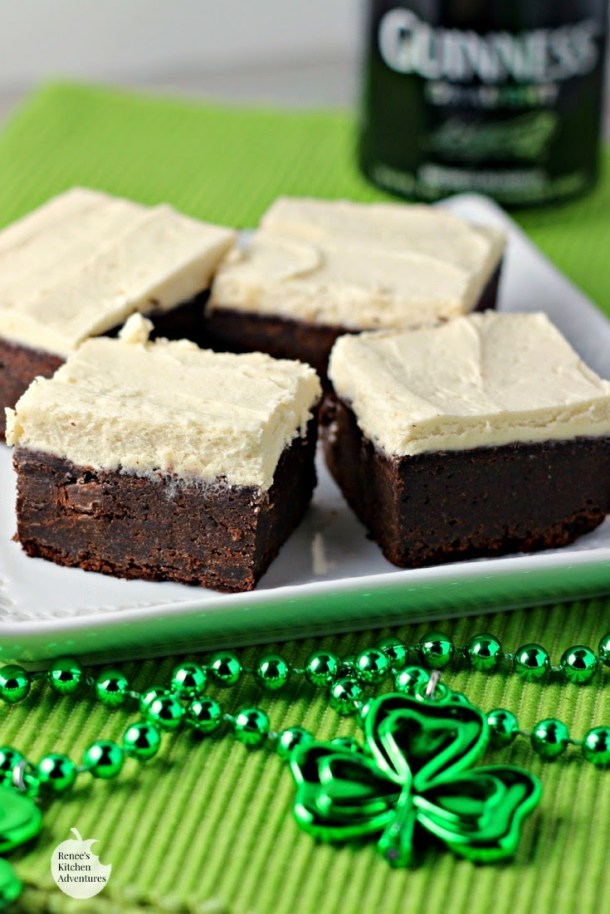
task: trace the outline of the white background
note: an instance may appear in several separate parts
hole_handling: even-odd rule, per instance
[[[362,0],[0,0],[0,90],[20,90],[46,78],[68,76],[97,80],[121,81],[172,80],[178,75],[253,65],[336,59],[354,56],[360,31]]]

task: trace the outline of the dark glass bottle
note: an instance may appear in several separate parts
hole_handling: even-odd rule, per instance
[[[394,193],[431,201],[452,193],[470,191],[487,193],[505,205],[526,205],[560,200],[585,191],[596,181],[599,165],[608,0],[369,0],[359,156],[361,169],[373,182]]]

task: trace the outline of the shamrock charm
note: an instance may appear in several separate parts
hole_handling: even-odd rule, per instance
[[[345,841],[379,834],[377,849],[393,867],[408,866],[412,860],[416,825],[437,837],[455,853],[473,861],[490,862],[512,855],[517,847],[522,819],[536,807],[542,794],[538,779],[518,767],[502,766],[470,767],[485,749],[489,739],[488,722],[480,710],[447,689],[439,700],[428,700],[424,695],[387,694],[371,702],[364,718],[365,748],[347,749],[339,743],[308,742],[294,747],[289,762],[298,789],[294,808],[297,824],[316,838],[329,841]]]

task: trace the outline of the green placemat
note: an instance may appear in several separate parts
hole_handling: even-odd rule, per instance
[[[67,800],[50,805],[43,833],[31,848],[11,857],[28,887],[16,910],[28,914],[47,912],[227,914],[389,914],[448,912],[456,914],[508,913],[598,914],[608,899],[608,823],[610,819],[610,774],[597,771],[577,757],[551,764],[540,762],[523,743],[492,757],[523,764],[542,777],[545,792],[540,810],[526,823],[519,851],[513,863],[480,868],[433,847],[425,852],[418,869],[392,872],[370,846],[335,848],[317,845],[291,821],[292,781],[277,759],[265,751],[251,753],[224,737],[197,742],[186,734],[166,739],[161,755],[140,771],[130,762],[117,782],[84,784]],[[200,106],[77,86],[52,86],[37,93],[9,124],[0,140],[0,221],[5,224],[58,191],[79,182],[150,203],[167,200],[194,216],[249,227],[278,193],[373,199],[384,197],[361,179],[354,167],[352,121],[347,115],[325,112],[293,113]],[[544,251],[609,313],[610,181],[606,178],[591,196],[558,210],[525,213],[519,220]],[[119,738],[133,714],[120,710],[111,715],[86,698],[56,700],[38,685],[24,705],[2,709],[2,743],[16,745],[35,761],[44,752],[64,749],[76,759],[90,740]],[[485,708],[509,706],[527,729],[542,717],[560,716],[578,737],[595,723],[609,722],[607,669],[592,686],[579,688],[554,682],[547,686],[525,685],[499,674],[449,673],[447,680]],[[570,643],[595,644],[610,624],[610,604],[602,599],[444,623],[443,628],[461,644],[476,630],[498,632],[507,647],[538,639],[557,656]],[[321,737],[355,733],[354,721],[340,719],[303,683],[270,701],[249,680],[222,698],[228,711],[255,702],[268,709],[275,729],[297,722]],[[99,840],[96,851],[114,870],[104,893],[89,901],[73,901],[62,895],[52,881],[49,867],[52,848],[68,838],[71,827]],[[372,633],[282,645],[282,651],[298,665],[321,642],[343,654],[355,653],[382,635]],[[168,678],[174,659],[130,665],[135,688]],[[413,625],[398,632],[414,642],[424,630]],[[248,651],[244,658],[251,664],[257,652]]]

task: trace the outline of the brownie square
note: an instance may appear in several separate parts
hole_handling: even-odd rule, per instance
[[[442,451],[407,457],[386,456],[359,429],[353,412],[347,405],[331,395],[325,398],[321,412],[321,431],[326,461],[348,504],[371,533],[388,560],[399,567],[419,567],[486,556],[533,551],[564,546],[598,526],[610,511],[610,437],[590,438],[477,448],[464,451]]]
[[[146,207],[93,190],[75,188],[53,199],[34,212],[0,232],[0,407],[13,406],[35,376],[48,377],[87,338],[105,334],[113,335],[131,313],[140,312],[151,316],[159,334],[172,338],[190,338],[201,342],[204,306],[212,273],[235,239],[232,231],[188,218],[166,206]],[[0,409],[0,437],[4,437],[4,412]]]
[[[610,385],[588,369],[543,315],[488,315],[465,317],[443,328],[401,335],[384,334],[340,339],[331,357],[330,374],[338,394],[326,397],[321,412],[321,431],[326,461],[345,498],[391,562],[402,567],[417,567],[457,560],[563,546],[599,525],[610,511]],[[420,361],[409,367],[409,356]],[[371,376],[375,364],[380,376]]]
[[[214,282],[206,316],[207,340],[214,348],[235,351],[265,351],[277,357],[296,358],[309,363],[325,378],[329,354],[336,339],[343,334],[382,328],[402,328],[447,320],[471,311],[495,308],[504,242],[501,232],[468,224],[446,211],[420,205],[388,204],[357,204],[344,202],[280,198],[263,217],[260,226],[241,251],[236,251],[222,264]]]
[[[83,344],[49,380],[38,379],[9,412],[7,439],[15,447],[14,464],[17,474],[17,538],[26,552],[61,564],[115,575],[197,584],[223,591],[251,590],[305,513],[316,481],[314,463],[317,424],[311,419],[321,393],[318,379],[310,367],[261,355],[214,354],[185,341],[143,340],[144,319],[133,316],[120,340],[96,338]]]

